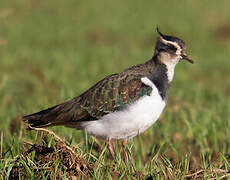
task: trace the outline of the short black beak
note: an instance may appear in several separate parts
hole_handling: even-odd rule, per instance
[[[194,64],[194,62],[191,58],[186,55],[186,53],[183,53],[182,56],[182,58],[186,60],[192,64]]]

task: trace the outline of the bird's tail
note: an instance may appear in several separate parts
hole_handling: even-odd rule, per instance
[[[71,120],[73,117],[73,113],[71,113],[73,109],[74,104],[69,101],[52,107],[41,111],[33,114],[23,116],[23,121],[28,124],[28,129],[33,128],[38,128],[52,126],[57,125],[61,125],[65,124],[65,122],[71,121]]]

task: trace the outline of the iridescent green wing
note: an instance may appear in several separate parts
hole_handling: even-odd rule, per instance
[[[95,85],[83,94],[81,96],[80,104],[81,108],[87,110],[90,116],[94,117],[98,119],[102,116],[111,112],[123,109],[129,104],[133,103],[141,97],[145,95],[150,95],[151,91],[152,91],[151,87],[145,86],[141,81],[141,74],[113,74],[104,79],[100,81]]]

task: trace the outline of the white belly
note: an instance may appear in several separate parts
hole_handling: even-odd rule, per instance
[[[157,121],[163,110],[165,106],[166,102],[162,100],[161,96],[159,94],[157,89],[153,83],[147,78],[142,78],[143,83],[149,86],[153,89],[150,96],[146,95],[142,97],[133,104],[124,109],[124,110],[111,113],[104,116],[101,119],[93,121],[81,122],[81,127],[85,129],[89,134],[100,138],[107,139],[127,139],[135,136],[143,132],[155,122]]]

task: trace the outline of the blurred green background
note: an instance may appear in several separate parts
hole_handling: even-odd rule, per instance
[[[152,57],[157,35],[156,26],[165,34],[177,36],[186,42],[188,55],[194,59],[196,64],[192,65],[184,61],[177,65],[174,80],[170,88],[168,104],[160,120],[141,136],[134,139],[133,151],[137,159],[144,159],[148,153],[154,152],[158,146],[162,147],[162,153],[172,150],[177,157],[182,159],[189,153],[199,156],[203,153],[221,152],[226,158],[230,151],[230,118],[230,15],[229,10],[230,0],[202,0],[165,1],[157,0],[147,0],[143,1],[137,0],[119,0],[113,1],[109,0],[95,1],[71,0],[22,0],[18,1],[8,0],[1,0],[0,7],[0,128],[4,138],[4,149],[11,145],[9,139],[14,138],[17,142],[24,138],[33,140],[32,132],[26,132],[20,124],[20,118],[22,114],[32,113],[72,98],[80,94],[102,78],[112,73],[119,72],[128,67],[136,64],[143,63]],[[62,137],[72,138],[74,144],[83,142],[82,133],[74,130],[61,127],[54,127],[53,130]],[[13,155],[21,154],[19,148]],[[17,135],[19,131],[23,131],[21,135]]]

